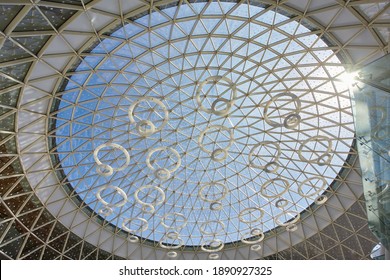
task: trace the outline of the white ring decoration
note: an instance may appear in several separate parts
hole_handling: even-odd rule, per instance
[[[225,98],[218,98],[212,103],[211,108],[211,112],[216,115],[220,116],[224,116],[228,114],[233,104],[231,101]],[[216,108],[218,103],[221,103],[226,104],[226,108],[222,110],[217,110],[217,108]]]
[[[274,161],[267,163],[264,168],[264,171],[268,173],[274,173],[279,169],[280,165],[278,162]],[[273,168],[271,167],[274,166]]]
[[[113,209],[107,206],[104,207],[99,209],[98,214],[99,214],[106,217],[111,215],[113,213]]]
[[[380,116],[376,118],[376,120],[371,129],[372,133],[376,134],[375,133],[386,120],[387,118],[387,108],[386,108],[379,106],[370,106],[369,109],[369,114],[370,119],[373,119],[373,115],[375,112],[375,116],[379,116],[377,112],[379,112]]]
[[[290,224],[285,227],[286,231],[291,232],[293,232],[297,230],[298,228],[296,224]]]
[[[104,164],[99,164],[101,165],[97,165],[96,170],[97,174],[101,176],[106,177],[113,175],[114,170],[113,169],[110,165]]]
[[[187,218],[183,214],[175,212],[171,212],[173,213],[168,213],[164,215],[161,219],[161,222],[162,226],[168,229],[174,229],[179,230],[185,227],[187,223]],[[172,216],[180,217],[182,220],[180,225],[179,226],[175,226],[169,225],[165,222],[165,220],[170,218]],[[176,219],[178,218],[173,218],[176,224]]]
[[[250,249],[250,250],[255,251],[260,251],[262,247],[261,246],[260,244],[255,244],[251,246]]]
[[[167,251],[167,257],[170,258],[176,258],[177,256],[177,252],[173,251],[169,251],[168,253]]]
[[[165,234],[168,240],[169,239],[175,239],[179,238],[179,233],[175,231],[171,231],[169,232],[168,232]]]
[[[261,188],[260,192],[263,197],[270,198],[274,198],[279,197],[285,193],[286,192],[287,192],[290,186],[290,184],[286,179],[280,178],[274,178],[276,179],[271,179],[265,182],[263,186]],[[267,189],[268,186],[273,183],[279,181],[283,182],[284,186],[284,190],[280,192],[275,193],[277,194],[270,195],[266,193]]]
[[[318,194],[324,190],[327,185],[327,184],[326,180],[322,177],[318,176],[313,176],[313,177],[306,179],[299,184],[298,189],[298,194],[302,196],[303,197],[311,197]],[[311,191],[307,193],[304,193],[303,188],[305,186],[307,186],[313,190],[314,192]],[[319,180],[318,184],[320,184],[320,186],[312,186],[315,185],[311,182],[316,180]],[[307,184],[305,184],[309,182],[311,183]]]
[[[138,232],[143,232],[147,230],[148,228],[148,222],[146,219],[138,217],[134,217],[136,218],[127,218],[122,221],[122,228],[128,232],[134,234]],[[132,229],[126,225],[129,223],[131,224],[134,221],[138,221],[142,222],[142,225],[137,229]]]
[[[96,195],[97,199],[104,205],[110,207],[120,207],[126,204],[127,202],[127,196],[125,192],[121,189],[118,187],[108,185],[110,186],[105,186],[99,189]],[[113,190],[122,197],[122,201],[117,203],[112,204],[112,203],[106,201],[101,197],[101,193],[106,189],[110,189]]]
[[[158,99],[157,98],[144,96],[140,98],[131,105],[128,110],[128,114],[130,121],[130,123],[134,124],[136,122],[133,115],[135,109],[138,105],[140,103],[144,101],[150,101],[154,103],[163,109],[164,113],[164,117],[162,123],[159,127],[155,127],[153,123],[148,123],[148,125],[152,124],[154,128],[154,129],[153,133],[159,131],[161,131],[164,126],[166,125],[169,119],[169,113],[165,105]]]
[[[292,129],[296,127],[300,124],[301,118],[302,117],[298,114],[294,113],[289,115],[284,119],[283,126],[288,129]]]
[[[155,177],[162,181],[165,181],[169,179],[171,175],[171,173],[168,169],[164,168],[158,168],[160,169],[156,169],[154,172]]]
[[[142,204],[141,211],[144,213],[149,214],[153,214],[155,211],[155,207],[151,204],[144,204],[143,206]],[[148,208],[149,206],[149,210]]]
[[[125,148],[118,144],[114,143],[104,143],[96,148],[93,153],[93,156],[95,161],[98,165],[102,165],[103,164],[98,157],[98,153],[102,148],[109,147],[115,148],[120,150],[125,155],[126,159],[125,163],[120,167],[113,168],[111,167],[113,170],[114,171],[120,171],[125,169],[130,163],[130,156],[128,152]]]
[[[289,210],[284,212],[283,212],[275,216],[275,221],[277,225],[286,227],[286,226],[294,224],[300,219],[300,213],[296,211]],[[292,214],[294,214],[290,216],[294,217],[291,221],[287,222],[282,222],[279,220],[282,216],[288,214],[286,213]]]
[[[164,244],[167,238],[165,237],[163,237],[159,242],[159,246],[162,248],[171,250],[175,250],[178,249],[184,245],[184,240],[179,237],[174,240],[180,241],[178,242],[180,243],[176,245],[170,244],[168,243]]]
[[[203,184],[198,193],[200,198],[203,200],[203,201],[212,203],[220,201],[225,198],[228,193],[228,188],[224,185],[220,183],[216,182],[210,182],[212,183],[207,183]],[[207,187],[212,187],[214,186],[218,186],[222,188],[222,191],[220,191],[220,198],[216,199],[211,199],[207,198],[203,192]]]
[[[377,128],[375,132],[373,134],[373,138],[383,141],[387,139],[387,131],[390,130],[390,125],[385,125]]]
[[[330,153],[325,153],[318,157],[317,161],[316,163],[320,166],[324,166],[330,164],[332,157]]]
[[[221,76],[213,76],[207,78],[202,82],[200,84],[197,89],[196,94],[196,100],[200,110],[210,114],[215,114],[219,116],[224,116],[228,114],[231,108],[234,104],[235,100],[237,97],[237,90],[235,84],[229,79],[225,77]],[[214,83],[215,84],[219,82],[219,81],[223,81],[226,82],[231,89],[232,93],[231,96],[231,100],[230,100],[223,98],[218,98],[211,104],[213,104],[211,109],[205,108],[202,103],[201,96],[202,90],[205,85],[208,84]],[[225,102],[227,106],[224,110],[216,110],[216,103],[218,103],[219,102]]]
[[[287,202],[289,201],[283,198],[279,199],[278,199],[275,204],[276,207],[280,209],[282,209],[287,206],[289,202]]]
[[[217,162],[221,162],[225,160],[226,159],[228,155],[228,151],[227,150],[218,148],[219,149],[214,150],[211,155],[211,159]],[[223,154],[222,157],[218,157],[218,156],[222,155],[220,154]]]
[[[179,153],[174,149],[169,147],[164,146],[162,147],[158,147],[153,149],[148,152],[146,159],[146,163],[147,165],[152,171],[159,170],[159,168],[155,169],[157,168],[153,167],[150,161],[152,155],[157,152],[159,151],[163,151],[167,150],[174,154],[177,160],[175,166],[171,169],[165,169],[167,170],[171,173],[175,172],[181,165],[181,158]]]
[[[214,202],[210,204],[210,210],[217,211],[222,210],[223,206],[223,204],[219,202]]]
[[[287,119],[290,115],[294,113],[298,114],[301,108],[301,103],[299,99],[295,94],[289,93],[280,93],[271,98],[271,100],[269,100],[265,106],[263,113],[264,115],[264,119],[266,123],[274,127],[280,127],[284,126],[284,123],[280,123],[270,120],[268,115],[268,111],[272,103],[279,99],[279,98],[284,96],[291,97],[292,102],[296,103],[296,108],[293,110],[291,110],[291,114],[290,114],[285,118]]]
[[[219,254],[215,253],[210,253],[212,254],[209,254],[208,258],[214,260],[220,259],[219,258]]]
[[[200,227],[200,232],[206,235],[215,235],[225,230],[225,226],[223,222],[216,220],[212,220],[204,222],[203,222]],[[214,229],[216,231],[208,231],[207,232],[206,227],[211,224],[214,223],[220,225],[221,229],[222,230]],[[218,227],[219,226],[215,227],[218,228]]]
[[[331,153],[332,147],[332,142],[328,137],[324,136],[314,136],[305,140],[300,146],[298,150],[298,155],[301,161],[303,161],[309,163],[317,163],[318,165],[318,161],[321,157],[320,155],[318,158],[307,160],[302,154],[303,147],[305,147],[307,143],[315,141],[316,142],[321,142],[326,141],[327,143],[327,147],[326,151],[322,153],[322,155]],[[313,149],[312,152],[314,152]]]
[[[134,197],[137,202],[142,205],[151,206],[157,206],[165,202],[165,192],[160,188],[156,186],[149,185],[145,185],[137,189],[134,194]],[[138,196],[140,191],[145,190],[150,190],[148,189],[158,191],[161,196],[161,198],[155,202],[151,203],[143,202]]]
[[[139,237],[133,235],[128,237],[128,241],[132,243],[138,243],[139,241]]]
[[[228,131],[229,133],[229,141],[226,147],[224,148],[218,148],[218,150],[228,150],[232,145],[234,141],[234,137],[232,129],[222,125],[212,125],[210,126],[209,126],[204,130],[200,133],[198,140],[198,144],[201,149],[205,152],[209,154],[212,154],[213,152],[212,150],[208,150],[203,144],[203,141],[205,134],[211,130],[222,131]]]
[[[136,129],[141,136],[147,137],[151,135],[156,132],[156,128],[154,124],[149,120],[142,120],[136,124]]]
[[[221,251],[224,247],[224,243],[219,239],[210,239],[203,241],[201,245],[201,250],[209,253],[213,253]],[[207,249],[206,247],[207,245]]]
[[[260,221],[264,215],[264,210],[258,207],[248,207],[250,208],[246,208],[240,212],[238,217],[241,222],[248,223],[254,223]],[[254,215],[251,213],[255,211],[260,212],[260,214],[255,216],[257,217],[256,218],[247,220],[247,219],[244,218],[245,215],[249,215],[252,216]]]
[[[262,141],[254,146],[250,151],[249,155],[248,156],[248,160],[250,164],[251,167],[262,169],[269,169],[269,164],[275,164],[278,160],[280,156],[281,152],[281,150],[279,144],[271,141]],[[261,156],[259,155],[254,155],[257,148],[262,147],[270,146],[274,146],[276,151],[276,155],[273,155],[272,159],[274,159],[265,165],[260,165],[253,163],[252,157],[256,156],[257,157],[261,158]],[[270,170],[268,170],[272,173],[277,171],[275,170],[276,171]]]
[[[315,200],[315,204],[317,205],[321,205],[325,203],[328,199],[329,198],[325,195],[322,195],[318,196]]]
[[[253,235],[260,235],[262,232],[263,231],[258,228],[253,228],[252,230],[251,228],[250,234]]]
[[[247,232],[241,235],[241,241],[242,243],[251,245],[252,244],[256,244],[260,242],[264,239],[265,236],[263,232],[260,233],[252,236],[251,232]],[[249,239],[250,238],[252,239]]]

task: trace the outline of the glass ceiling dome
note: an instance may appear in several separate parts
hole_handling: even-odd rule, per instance
[[[329,189],[341,171],[350,151],[354,135],[350,100],[344,83],[333,79],[345,71],[336,53],[327,44],[328,37],[311,32],[317,27],[305,20],[292,18],[286,11],[253,4],[243,5],[227,2],[197,2],[163,7],[150,13],[135,15],[132,20],[114,27],[97,41],[88,44],[82,62],[70,69],[52,105],[50,123],[53,140],[50,147],[57,152],[51,159],[62,181],[67,183],[69,193],[76,194],[85,211],[96,212],[102,223],[127,233],[131,242],[153,242],[166,249],[175,250],[183,246],[198,247],[209,253],[217,253],[227,244],[238,242],[251,245],[255,252],[264,235],[277,228],[295,232],[302,213],[311,205],[325,203]]]
[[[49,0],[45,1],[16,1],[0,4],[0,208],[0,257],[15,259],[358,259],[367,259],[377,241],[369,230],[356,143],[346,74],[382,57],[389,49],[388,23],[390,6],[389,2],[300,0],[278,1],[248,0],[232,1],[152,0]]]

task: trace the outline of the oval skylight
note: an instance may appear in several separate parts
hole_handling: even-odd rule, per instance
[[[203,243],[214,238],[226,243],[250,240],[252,230],[266,233],[278,226],[287,226],[299,221],[299,214],[311,205],[317,197],[323,194],[337,177],[350,151],[354,135],[349,98],[344,86],[330,80],[344,71],[340,61],[322,37],[304,22],[289,17],[285,12],[252,5],[238,5],[226,2],[184,4],[154,11],[150,14],[142,15],[104,35],[83,57],[83,62],[68,74],[65,87],[52,111],[58,158],[57,169],[61,171],[73,190],[86,205],[108,222],[136,236],[159,242],[164,246],[169,243],[208,248],[213,245]]]

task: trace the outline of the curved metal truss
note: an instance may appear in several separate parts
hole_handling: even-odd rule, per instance
[[[193,259],[197,258],[224,259],[288,258],[311,258],[366,258],[376,240],[368,232],[361,197],[363,193],[354,143],[354,128],[347,79],[348,73],[388,52],[390,3],[386,1],[337,1],[326,3],[318,0],[262,1],[107,1],[25,1],[0,5],[0,160],[0,185],[2,189],[0,251],[11,259],[64,258]]]

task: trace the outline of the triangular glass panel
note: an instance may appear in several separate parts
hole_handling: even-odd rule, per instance
[[[202,20],[208,32],[208,33],[212,33],[212,32],[217,25],[221,20],[220,19],[204,18]]]
[[[14,31],[26,32],[31,31],[44,31],[51,30],[53,29],[47,20],[45,19],[37,8],[33,7],[24,17],[18,24],[15,28]]]
[[[192,10],[194,9],[191,9],[191,5],[184,4],[182,3],[179,7],[179,9],[176,18],[185,18],[194,16],[198,15]],[[171,9],[174,10],[176,9]]]
[[[204,24],[202,20],[199,20],[197,23],[197,24],[194,30],[193,31],[192,35],[202,35],[209,34],[209,33]]]

